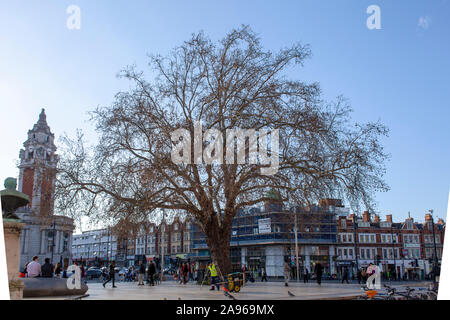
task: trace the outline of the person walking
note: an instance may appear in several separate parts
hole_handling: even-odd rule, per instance
[[[145,266],[144,265],[142,262],[143,261],[139,261],[138,278],[138,285],[144,285]]]
[[[361,284],[362,280],[362,273],[361,269],[358,269],[357,272],[357,278],[358,284]]]
[[[307,268],[305,266],[303,269],[303,281],[304,283],[308,283],[309,273]]]
[[[345,280],[347,284],[349,283],[348,279],[349,273],[347,267],[344,267],[342,279],[342,282],[343,284]]]
[[[54,272],[55,275],[58,279],[61,278],[61,273],[62,269],[61,267],[61,263],[58,262],[56,265]]]
[[[321,284],[323,268],[322,265],[318,262],[317,264],[316,262],[315,268],[315,272],[317,280],[317,282],[320,286]]]
[[[288,262],[286,261],[285,260],[284,267],[284,276],[285,284],[286,288],[288,285],[289,279],[290,281],[290,276],[291,268]]]
[[[45,262],[41,267],[41,277],[50,278],[54,277],[53,276],[53,272],[54,266],[50,263],[50,259],[49,258],[45,258]]]
[[[268,282],[267,275],[266,271],[264,267],[262,267],[261,272],[261,282]]]
[[[112,281],[112,288],[118,288],[115,285],[115,263],[116,262],[112,261],[109,267],[109,276],[108,280],[103,283],[103,287],[105,287],[105,286],[108,282]]]
[[[41,266],[38,261],[38,256],[34,256],[32,260],[27,266],[27,276],[30,278],[40,277],[41,273]]]
[[[155,264],[154,266],[153,261],[150,261],[150,264],[147,271],[148,273],[148,278],[147,276],[148,283],[149,285],[154,286],[154,279],[156,271]]]
[[[216,287],[218,292],[220,288],[220,287],[218,283],[218,276],[216,266],[214,262],[211,262],[208,266],[209,272],[210,270],[211,280],[211,286],[210,291],[214,291],[214,284]]]

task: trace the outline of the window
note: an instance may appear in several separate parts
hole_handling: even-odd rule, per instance
[[[408,230],[413,230],[413,221],[411,220],[407,220],[406,225]]]

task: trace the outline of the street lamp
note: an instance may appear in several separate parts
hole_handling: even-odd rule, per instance
[[[436,243],[435,230],[433,214],[433,209],[429,210],[429,211],[431,218],[432,225],[433,239],[434,252],[433,269],[433,283],[436,283],[436,277],[438,265],[437,250]]]
[[[295,233],[295,240],[296,258],[296,274],[297,282],[299,282],[299,260],[298,243],[298,233],[297,216],[297,210],[295,210],[295,225],[294,229]]]
[[[394,275],[395,279],[393,280],[397,280],[397,274],[396,257],[396,248],[395,243],[396,245],[396,239],[394,238],[393,229],[393,224],[391,221],[391,237],[393,246],[393,250],[394,266]]]
[[[358,273],[359,269],[358,257],[357,244],[357,216],[355,213],[353,216],[353,220],[354,238],[354,244],[355,258],[356,274]]]
[[[55,229],[56,231],[55,227],[56,229],[55,221],[53,221],[52,226],[53,227],[52,232],[52,245],[51,250],[52,248],[51,253],[51,262],[53,265],[53,259],[55,243]]]

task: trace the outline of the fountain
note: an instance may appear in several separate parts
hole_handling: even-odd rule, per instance
[[[22,299],[23,295],[24,284],[18,276],[18,272],[20,259],[20,234],[24,225],[15,213],[17,209],[28,204],[30,200],[28,196],[22,192],[16,191],[17,180],[13,178],[7,178],[4,184],[5,190],[0,191],[2,210],[3,223],[5,242],[6,256],[10,295],[10,299],[15,300]]]

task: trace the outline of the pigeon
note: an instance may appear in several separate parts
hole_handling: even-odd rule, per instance
[[[290,296],[296,296],[294,294],[289,291],[287,291]]]

